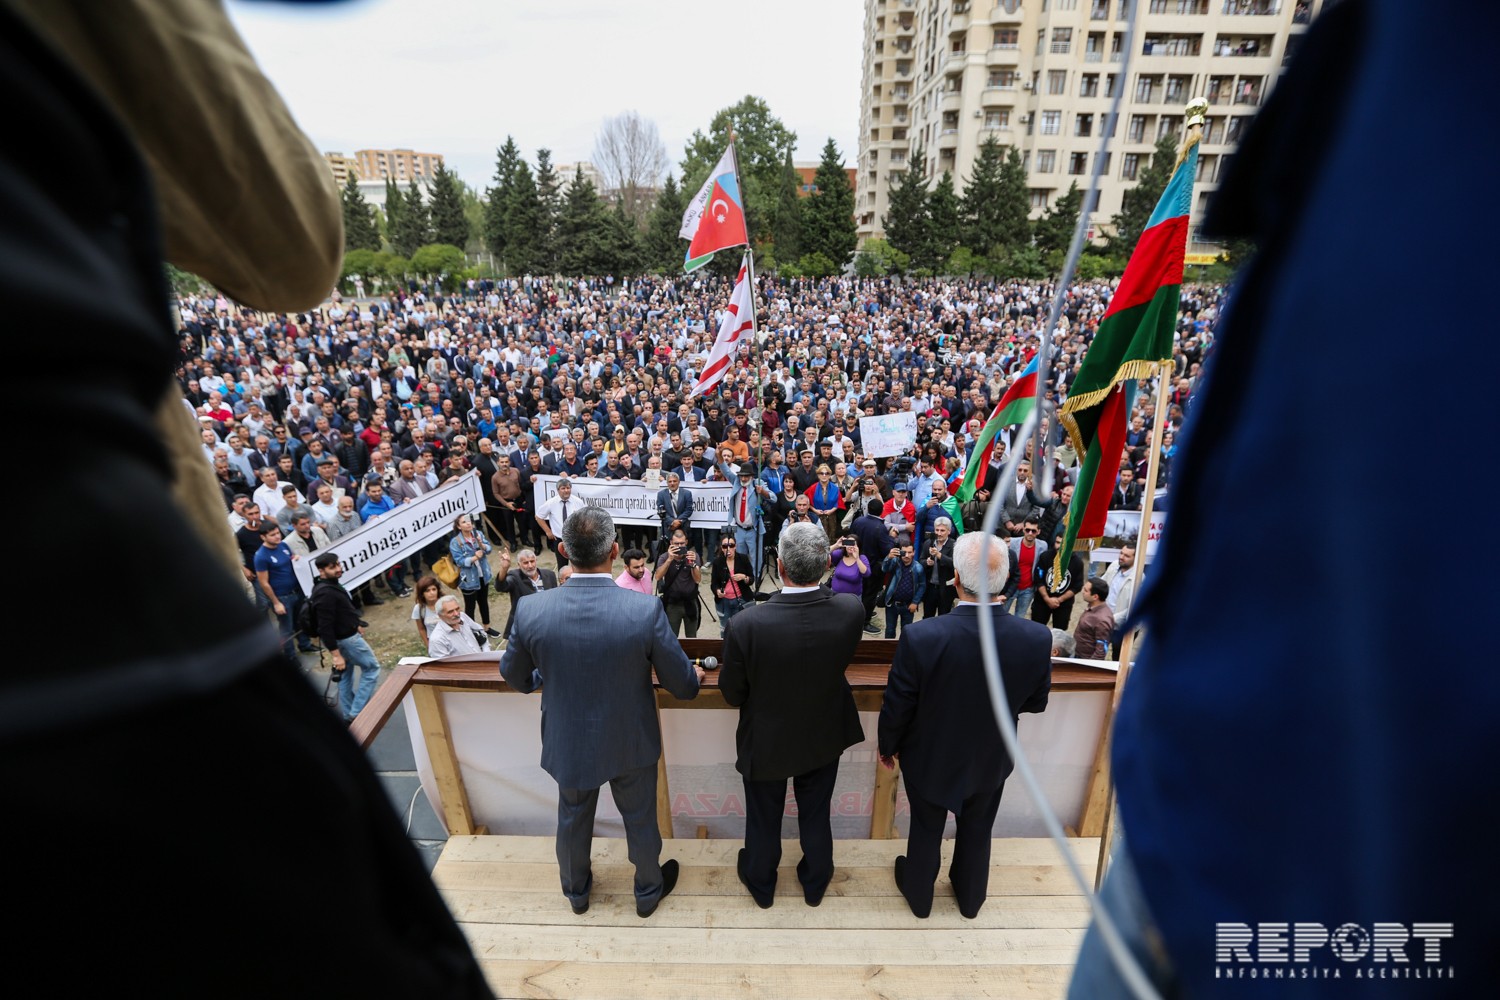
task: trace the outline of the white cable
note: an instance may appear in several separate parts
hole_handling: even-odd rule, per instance
[[[422,791],[422,786],[420,780],[416,789],[409,803],[406,820],[405,832],[409,838],[414,814],[414,808],[415,802],[418,796]]]

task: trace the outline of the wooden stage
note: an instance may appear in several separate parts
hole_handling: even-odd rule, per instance
[[[1052,843],[1044,839],[994,840],[989,900],[973,922],[958,915],[945,874],[940,872],[931,917],[915,919],[893,883],[892,866],[905,840],[836,840],[836,873],[820,908],[806,907],[793,869],[801,853],[796,841],[785,842],[775,907],[757,908],[735,876],[736,840],[667,840],[661,857],[678,859],[683,871],[675,890],[646,921],[636,917],[631,889],[633,874],[623,839],[594,840],[594,887],[590,912],[574,917],[560,890],[552,837],[454,836],[432,874],[499,997],[595,998],[697,1000],[720,997],[853,998],[1051,998],[1063,996],[1089,916]],[[1094,872],[1100,841],[1078,838],[1068,843],[1088,873]],[[944,871],[953,846],[944,843]]]

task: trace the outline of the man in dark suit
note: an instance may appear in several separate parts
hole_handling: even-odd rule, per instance
[[[973,532],[960,538],[953,551],[958,603],[950,614],[920,621],[903,630],[890,672],[877,730],[881,765],[892,769],[899,757],[911,814],[907,854],[895,860],[895,881],[917,918],[929,916],[947,813],[953,812],[958,827],[950,877],[961,915],[972,920],[986,900],[992,831],[1004,784],[1013,766],[992,711],[980,649],[977,592],[982,558],[989,561],[988,601],[991,605],[1006,701],[1012,714],[1044,711],[1050,689],[1052,635],[1046,627],[1001,612],[996,596],[1003,590],[1009,570],[1007,546],[991,536]]]
[[[518,606],[523,597],[557,588],[558,583],[555,571],[539,567],[536,553],[527,547],[516,552],[518,567],[507,570],[510,555],[502,550],[499,558],[501,563],[500,572],[496,576],[495,585],[497,592],[508,594],[510,598],[510,612],[504,631],[504,637],[509,640],[516,620]]]
[[[599,787],[608,782],[625,826],[629,858],[636,868],[634,888],[638,916],[649,917],[676,883],[679,868],[675,859],[660,865],[661,838],[656,819],[657,764],[662,749],[651,670],[665,688],[680,699],[695,698],[704,672],[690,663],[669,627],[659,599],[617,586],[610,571],[619,550],[612,518],[601,508],[585,507],[572,513],[564,525],[561,548],[575,572],[566,585],[522,603],[499,668],[508,685],[525,694],[542,687],[542,766],[560,786],[556,844],[563,890],[576,914],[587,912],[592,881],[590,852]],[[599,657],[598,636],[609,636],[609,656]]]
[[[673,530],[679,527],[688,532],[691,539],[691,520],[693,508],[693,495],[691,490],[681,486],[681,477],[676,470],[666,473],[667,487],[658,491],[657,500],[658,513],[661,524],[660,539],[669,539]]]
[[[746,847],[740,851],[737,867],[740,879],[760,908],[773,905],[781,850],[781,828],[788,778],[793,782],[802,852],[797,871],[807,905],[818,906],[834,873],[830,805],[842,751],[865,738],[845,672],[860,638],[866,614],[859,599],[817,585],[827,567],[827,538],[820,525],[789,524],[779,536],[777,564],[784,588],[764,604],[741,611],[724,628],[724,664],[719,686],[727,703],[741,708],[737,732],[737,769],[743,775],[746,803]]]

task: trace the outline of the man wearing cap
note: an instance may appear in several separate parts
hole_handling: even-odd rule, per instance
[[[760,577],[764,518],[761,503],[774,498],[763,481],[758,478],[758,470],[753,462],[742,460],[736,471],[725,461],[718,463],[718,470],[724,478],[734,484],[730,495],[729,522],[739,553],[750,558],[752,566],[752,579],[758,582]],[[727,451],[731,448],[727,443],[720,451]]]
[[[320,485],[326,485],[332,488],[334,500],[353,491],[353,484],[349,477],[342,474],[337,457],[326,453],[316,461],[316,478],[309,480],[308,491],[309,495],[316,496]]]

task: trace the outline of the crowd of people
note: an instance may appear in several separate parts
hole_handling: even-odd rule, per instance
[[[575,480],[631,480],[657,490],[657,524],[621,526],[627,566],[620,583],[662,596],[676,632],[695,635],[707,606],[698,589],[706,576],[721,622],[764,595],[770,553],[786,524],[816,523],[829,540],[829,585],[864,602],[867,633],[894,637],[915,618],[936,616],[952,608],[952,543],[997,499],[1013,562],[1005,609],[1066,630],[1085,588],[1119,619],[1128,607],[1129,587],[1106,583],[1075,554],[1069,589],[1053,594],[1041,585],[1056,553],[1078,458],[1059,434],[1049,450],[1051,490],[1043,495],[1028,459],[1013,484],[998,482],[1011,440],[1003,434],[971,500],[961,507],[951,498],[993,405],[1036,352],[1054,290],[1049,284],[968,280],[760,279],[759,347],[707,395],[690,395],[730,290],[722,278],[693,276],[612,281],[531,278],[471,281],[457,293],[413,284],[385,299],[345,303],[337,296],[314,313],[252,314],[221,298],[181,298],[182,392],[200,422],[205,460],[212,462],[257,601],[279,621],[288,658],[309,638],[296,627],[300,599],[289,565],[453,478],[477,469],[486,510],[455,522],[452,537],[402,561],[354,592],[356,608],[417,592],[413,616],[427,646],[438,633],[461,650],[499,638],[487,599],[491,587],[516,601],[559,582],[537,557],[555,553]],[[1112,506],[1140,509],[1153,424],[1165,420],[1158,487],[1169,477],[1176,438],[1213,336],[1222,290],[1190,287],[1184,291],[1167,411],[1157,413],[1155,393],[1137,394]],[[1094,281],[1069,288],[1051,350],[1050,400],[1061,402],[1110,300],[1111,283]],[[859,417],[910,411],[918,429],[908,454],[872,456],[862,449]],[[441,609],[422,596],[423,573],[446,555],[456,569],[461,639],[446,635]],[[730,484],[729,523],[706,530],[693,520],[693,486],[704,481]],[[538,475],[558,476],[556,495],[538,507],[533,486]],[[1077,655],[1105,653],[1092,637]]]

